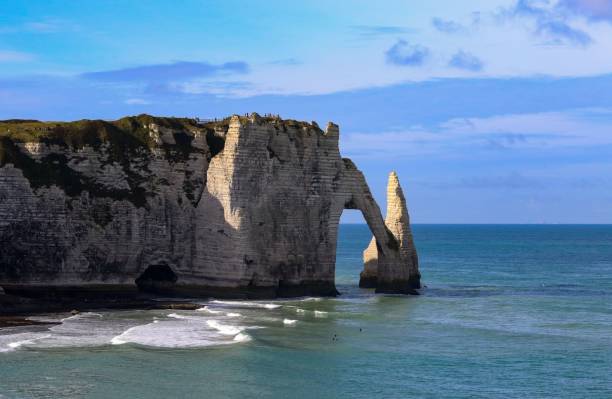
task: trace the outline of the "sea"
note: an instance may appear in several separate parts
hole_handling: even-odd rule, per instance
[[[205,300],[198,310],[125,310],[37,316],[41,320],[62,321],[59,325],[0,329],[0,398],[612,398],[612,225],[413,225],[413,232],[419,255],[424,288],[420,296],[379,295],[358,288],[362,252],[372,237],[366,225],[341,225],[338,244],[336,279],[340,297],[257,301]]]

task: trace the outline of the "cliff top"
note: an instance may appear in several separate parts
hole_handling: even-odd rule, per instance
[[[216,120],[200,120],[196,118],[158,117],[145,114],[130,116],[113,121],[97,120],[82,120],[67,122],[43,121],[15,119],[0,121],[0,138],[8,138],[17,142],[41,142],[79,147],[86,145],[96,146],[105,141],[121,142],[153,146],[154,142],[150,134],[149,124],[154,124],[160,127],[186,132],[197,131],[211,132],[217,130],[227,130],[232,117]],[[269,123],[280,128],[292,127],[313,129],[322,134],[324,133],[315,122],[309,123],[289,119],[285,120],[277,116],[266,115],[262,116],[255,113],[238,117],[242,123]]]

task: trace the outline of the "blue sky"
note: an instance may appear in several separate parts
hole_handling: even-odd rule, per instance
[[[414,223],[612,223],[612,0],[572,0],[360,1],[102,1],[0,1],[0,118],[32,118],[51,120],[118,117],[145,112],[160,115],[215,117],[254,111],[325,123],[329,120],[340,123],[342,155],[353,158],[366,175],[383,209],[386,177],[391,169],[397,170],[408,199]],[[359,215],[347,212],[344,221],[361,221]]]

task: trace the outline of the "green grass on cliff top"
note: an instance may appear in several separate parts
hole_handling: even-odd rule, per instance
[[[127,117],[114,121],[92,120],[83,120],[71,122],[46,122],[27,120],[14,120],[0,121],[0,137],[8,138],[16,142],[43,142],[51,144],[67,145],[78,148],[87,145],[95,147],[106,141],[115,142],[122,141],[126,144],[153,146],[154,142],[149,133],[148,125],[154,123],[160,126],[180,130],[187,130],[201,128],[194,119],[182,118],[167,118],[153,117],[145,114],[131,117]]]
[[[210,131],[216,129],[227,130],[231,118],[201,122],[197,119],[169,117],[155,117],[150,115],[142,114],[141,115],[125,117],[115,121],[93,120],[83,120],[68,122],[45,122],[33,120],[20,120],[16,119],[0,121],[0,138],[8,138],[15,142],[42,142],[50,144],[66,145],[78,148],[87,145],[97,147],[103,142],[123,142],[123,144],[154,146],[153,140],[149,134],[148,124],[154,123],[160,126],[180,131],[191,130],[201,130]],[[322,133],[317,125],[293,120],[283,120],[274,116],[261,117],[257,116],[259,120],[287,127],[299,128],[304,127],[314,128]],[[240,116],[241,121],[246,122],[249,118],[245,116]]]

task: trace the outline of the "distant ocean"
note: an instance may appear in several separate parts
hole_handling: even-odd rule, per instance
[[[60,325],[50,327],[23,327],[0,330],[0,398],[414,398],[612,398],[612,226],[516,225],[413,225],[425,288],[420,297],[380,296],[357,288],[362,252],[371,237],[366,225],[341,225],[338,248],[336,285],[342,294],[339,298],[265,301],[208,301],[197,311],[120,311],[48,316],[65,321]]]

